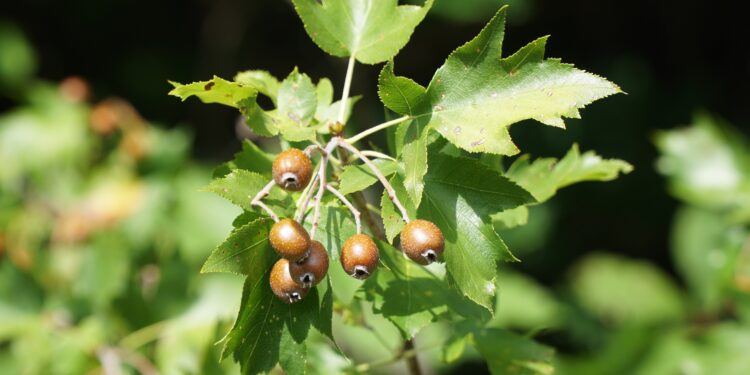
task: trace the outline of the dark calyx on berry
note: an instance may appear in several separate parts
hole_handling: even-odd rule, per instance
[[[379,252],[377,247],[373,240],[368,235],[362,234],[356,234],[345,241],[341,253],[341,263],[346,273],[360,280],[368,278],[377,268],[379,260]]]
[[[271,271],[270,278],[270,285],[274,294],[282,301],[285,303],[294,303],[303,299],[306,295],[309,289],[302,286],[295,282],[290,273],[289,268],[289,261],[281,257],[274,265]]]
[[[439,260],[440,257],[444,250],[444,238],[442,233],[436,225],[429,221],[417,219],[406,224],[400,235],[401,248],[408,257],[419,264],[427,265]]]
[[[274,224],[270,231],[269,237],[272,247],[277,251],[279,255],[291,261],[297,261],[307,256],[311,241],[308,233],[303,226],[293,219],[285,218]]]
[[[312,163],[310,159],[305,153],[298,149],[290,148],[278,154],[272,165],[272,172],[275,183],[285,189],[292,191],[299,191],[305,188],[308,184],[312,176]]]
[[[296,262],[292,262],[289,266],[291,276],[301,286],[308,288],[318,284],[326,275],[329,265],[329,261],[328,254],[324,246],[318,241],[313,240],[311,243],[308,256]]]

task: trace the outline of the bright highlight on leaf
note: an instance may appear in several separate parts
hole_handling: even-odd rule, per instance
[[[432,5],[433,0],[426,0],[424,6],[408,5],[398,5],[398,0],[317,0],[293,0],[295,8],[312,40],[322,49],[332,55],[342,57],[354,56],[359,61],[366,64],[373,64],[385,61],[393,57],[408,41],[415,28],[422,20]]]
[[[619,87],[600,77],[575,68],[556,59],[544,59],[544,51],[547,37],[540,38],[524,47],[511,56],[503,58],[501,54],[504,33],[506,8],[502,8],[476,38],[454,51],[435,75],[424,93],[420,94],[420,86],[402,77],[393,77],[391,64],[385,67],[380,80],[381,98],[389,108],[399,113],[425,117],[429,127],[438,131],[453,143],[469,152],[482,152],[511,155],[519,151],[509,138],[508,128],[511,124],[527,119],[535,119],[546,124],[558,127],[564,127],[563,117],[578,118],[578,109],[596,100],[620,92]],[[418,110],[408,110],[417,106]]]

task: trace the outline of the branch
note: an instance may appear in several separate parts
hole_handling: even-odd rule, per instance
[[[397,196],[395,191],[392,186],[387,180],[379,169],[370,161],[368,157],[363,154],[355,147],[343,140],[339,142],[340,146],[344,148],[359,158],[367,165],[380,181],[388,193],[388,196],[401,213],[403,221],[409,224],[410,220],[407,211],[401,203]]]
[[[251,201],[251,206],[258,206],[265,210],[274,221],[277,222],[279,221],[279,217],[275,214],[273,210],[271,209],[261,201],[265,196],[267,196],[275,184],[275,181],[272,179],[262,190],[257,193],[255,197]]]
[[[326,188],[328,190],[336,196],[340,200],[346,205],[351,212],[355,220],[356,226],[356,233],[359,234],[361,233],[361,228],[360,213],[350,202],[347,198],[336,189],[331,186],[332,185],[327,185]]]
[[[313,191],[318,183],[319,174],[317,172],[313,177],[312,181],[305,189],[300,197],[297,202],[297,212],[295,216],[298,222],[302,223],[304,217],[309,203],[313,196]]]
[[[320,163],[318,174],[319,188],[315,199],[312,226],[309,237],[314,238],[319,224],[320,211],[322,198],[325,191],[327,183],[326,180],[326,169],[329,156],[333,150],[338,146],[340,138],[334,137],[329,142],[326,147],[322,152],[322,157]]]

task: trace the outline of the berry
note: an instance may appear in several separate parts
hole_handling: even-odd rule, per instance
[[[290,273],[289,268],[289,261],[281,257],[274,265],[271,271],[270,278],[270,285],[273,292],[281,301],[288,304],[300,301],[305,297],[309,289],[301,286],[295,282]]]
[[[442,233],[438,227],[433,223],[429,221],[417,219],[410,222],[405,226],[400,235],[401,248],[410,259],[422,265],[427,265],[436,261],[444,251],[444,238]]]
[[[277,252],[281,256],[291,261],[297,261],[306,256],[310,247],[310,238],[308,233],[302,225],[292,219],[287,218],[281,220],[273,225],[269,234],[271,245]]]
[[[272,172],[275,183],[286,190],[295,191],[299,191],[305,188],[311,179],[312,173],[312,164],[310,158],[303,152],[295,148],[290,148],[278,154],[272,165]]]
[[[362,234],[356,234],[347,239],[342,247],[341,256],[341,263],[346,273],[358,279],[366,279],[374,272],[378,265],[379,259],[379,252],[377,247],[373,241],[368,235]]]
[[[290,263],[289,270],[292,277],[296,282],[306,288],[309,288],[319,283],[326,275],[329,265],[328,253],[321,242],[313,240],[310,247],[308,256],[300,261]]]

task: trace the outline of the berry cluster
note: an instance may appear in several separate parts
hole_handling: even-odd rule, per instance
[[[444,248],[444,238],[439,228],[429,220],[410,220],[403,207],[397,199],[394,191],[374,164],[361,152],[339,137],[334,137],[325,148],[313,145],[304,151],[292,148],[282,152],[275,159],[272,166],[273,180],[253,198],[251,203],[264,209],[275,221],[269,233],[270,243],[281,258],[273,265],[270,276],[270,285],[275,295],[285,303],[294,303],[304,298],[309,290],[323,279],[327,273],[329,265],[328,253],[323,244],[313,239],[318,223],[321,197],[326,190],[332,193],[350,209],[356,222],[357,233],[346,240],[341,249],[340,259],[344,272],[360,280],[368,278],[377,268],[379,261],[379,250],[372,238],[362,232],[358,212],[346,197],[326,182],[326,166],[330,152],[336,147],[343,147],[358,156],[378,177],[396,206],[401,210],[406,225],[400,234],[401,247],[405,255],[423,266],[439,260]],[[289,191],[303,191],[298,207],[296,218],[280,218],[261,201],[275,185]],[[318,186],[311,234],[301,225],[315,186]],[[313,168],[309,153],[317,149],[321,154],[321,161],[317,173],[313,174]]]

